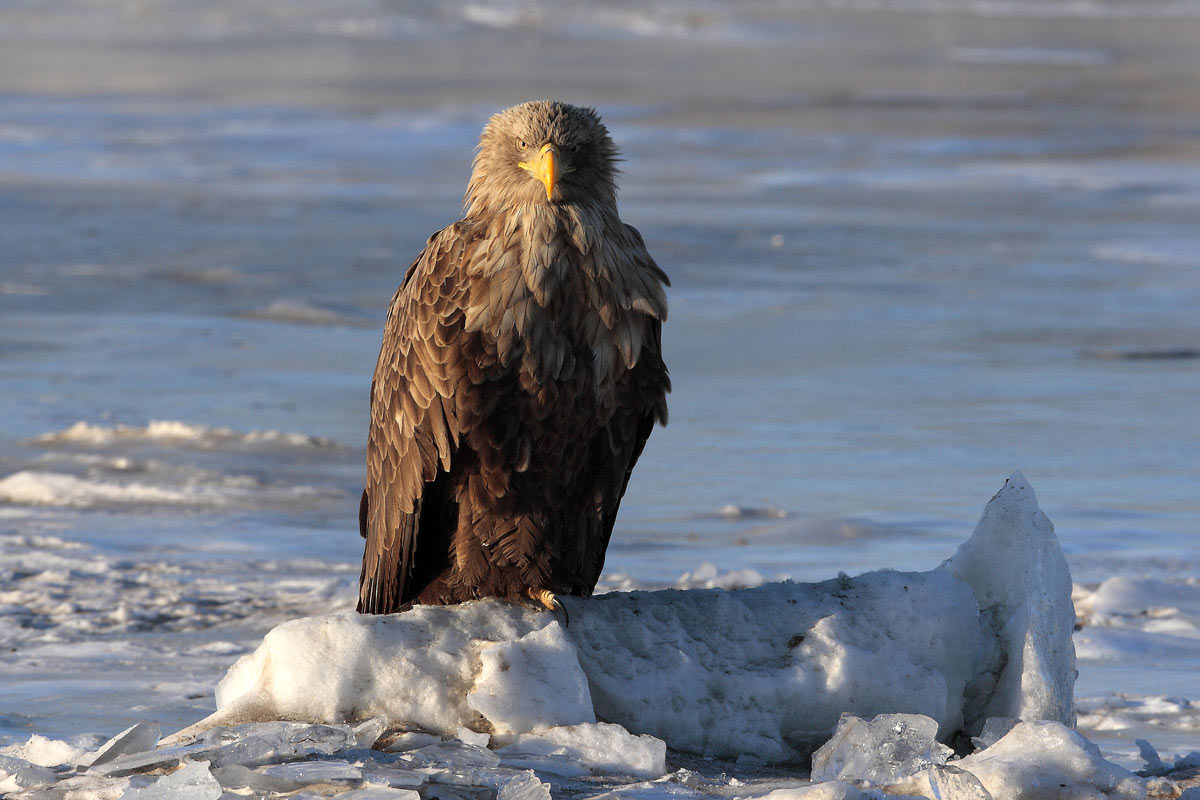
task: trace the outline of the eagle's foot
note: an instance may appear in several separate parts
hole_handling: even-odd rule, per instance
[[[539,589],[531,587],[526,590],[528,596],[549,611],[562,613],[565,627],[569,626],[569,615],[565,607],[552,592],[546,589]]]

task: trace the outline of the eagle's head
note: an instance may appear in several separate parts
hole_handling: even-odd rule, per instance
[[[529,204],[601,204],[615,207],[615,176],[618,151],[606,128],[594,110],[555,101],[544,100],[524,103],[499,112],[490,119],[482,132],[465,202],[469,214],[505,212]]]

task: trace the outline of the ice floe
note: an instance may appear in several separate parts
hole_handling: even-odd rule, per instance
[[[969,733],[978,733],[987,717],[1014,717],[1024,719],[1055,719],[1073,727],[1076,720],[1073,691],[1076,674],[1076,657],[1072,636],[1075,623],[1070,572],[1051,523],[1038,506],[1036,496],[1023,475],[1017,471],[987,505],[973,535],[942,567],[971,586],[978,602],[983,633],[983,655],[969,689],[965,723]]]
[[[57,796],[221,798],[222,794],[466,800],[543,800],[550,797],[718,797],[861,800],[903,796],[957,800],[1145,797],[1151,781],[1161,796],[1179,796],[1191,756],[1165,760],[1146,744],[1147,779],[1103,759],[1098,748],[1074,731],[1071,581],[1051,527],[1019,472],[990,501],[970,540],[944,566],[922,573],[880,571],[813,584],[777,583],[739,590],[709,589],[614,592],[583,600],[568,597],[571,625],[551,614],[489,600],[452,607],[418,607],[399,615],[368,617],[348,613],[293,619],[270,631],[256,651],[240,657],[217,687],[217,712],[160,742],[155,724],[141,722],[92,751],[41,737],[0,752],[0,789],[31,798],[51,787]],[[788,764],[796,778],[712,779],[678,766],[686,758]],[[1140,594],[1116,583],[1097,594],[1088,611],[1092,619],[1121,618]],[[1190,608],[1186,588],[1170,607]]]

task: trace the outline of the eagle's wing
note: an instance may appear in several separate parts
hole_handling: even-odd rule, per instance
[[[607,547],[611,537],[618,511],[633,470],[656,423],[666,425],[668,417],[666,395],[670,390],[670,377],[661,354],[661,321],[649,318],[647,335],[643,344],[640,357],[632,372],[633,396],[641,398],[643,402],[619,408],[606,429],[608,454],[611,458],[610,485],[605,488],[599,515],[599,534],[585,545],[589,548],[585,560],[587,573],[584,578],[589,587],[594,587],[603,569]]]
[[[371,419],[367,452],[367,480],[360,507],[360,531],[366,539],[360,582],[359,612],[364,613],[392,613],[415,598],[421,589],[413,581],[419,538],[435,539],[450,533],[425,527],[446,525],[445,508],[429,508],[430,502],[445,506],[448,500],[444,484],[462,433],[456,399],[469,369],[456,345],[462,333],[467,284],[464,266],[478,240],[472,225],[460,221],[433,235],[408,272],[390,305],[371,393]],[[442,491],[428,491],[439,477]]]

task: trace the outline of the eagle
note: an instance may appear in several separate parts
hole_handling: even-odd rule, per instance
[[[497,112],[483,128],[464,202],[464,217],[430,237],[391,300],[371,389],[366,482],[359,509],[360,532],[365,539],[357,609],[364,614],[388,614],[419,604],[453,604],[489,596],[566,613],[557,596],[590,596],[602,571],[607,547],[630,475],[655,424],[666,424],[670,379],[661,353],[661,325],[667,319],[666,276],[651,257],[639,232],[619,219],[616,200],[617,147],[595,110],[556,101],[534,101]]]

